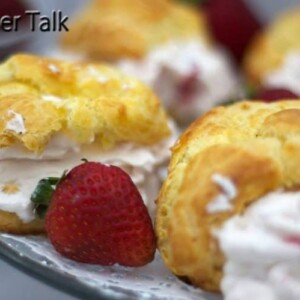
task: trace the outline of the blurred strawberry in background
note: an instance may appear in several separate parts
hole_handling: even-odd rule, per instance
[[[0,0],[0,18],[4,16],[11,16],[9,17],[17,16],[21,16],[17,23],[18,24],[17,28],[12,28],[10,21],[3,21],[3,25],[5,23],[5,27],[10,29],[6,31],[0,28],[0,60],[4,59],[10,55],[17,52],[30,52],[30,46],[33,45],[33,40],[29,40],[32,36],[28,25],[29,19],[24,12],[28,9],[31,9],[31,3],[29,5],[29,1],[21,0]],[[10,20],[7,17],[6,20]],[[32,8],[35,8],[34,5]]]
[[[283,88],[266,88],[258,91],[255,97],[255,98],[259,100],[263,100],[265,102],[275,102],[281,100],[290,100],[295,99],[293,100],[299,99],[300,95],[298,95],[294,93],[287,89]]]
[[[232,55],[237,63],[240,63],[243,57],[245,50],[253,36],[261,29],[262,25],[247,5],[244,0],[180,0],[183,2],[200,6],[206,13],[211,30],[216,40],[228,50]]]
[[[4,15],[13,16],[17,16],[19,15],[24,16],[26,8],[26,7],[25,3],[21,0],[1,0],[0,9],[0,16],[6,16]]]

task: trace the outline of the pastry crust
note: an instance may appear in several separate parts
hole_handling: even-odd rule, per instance
[[[70,26],[70,31],[64,34],[62,38],[62,44],[65,49],[82,54],[89,58],[96,59],[114,60],[124,58],[141,58],[154,48],[163,43],[175,40],[186,39],[202,39],[204,43],[208,43],[208,35],[206,21],[204,15],[199,12],[170,0],[94,0],[85,10],[78,15]]]
[[[41,219],[37,219],[28,223],[24,223],[16,214],[0,210],[0,226],[1,232],[2,232],[21,235],[26,234],[41,234],[45,232],[44,224],[44,220]]]
[[[256,85],[260,85],[266,74],[281,66],[287,54],[294,51],[300,51],[300,42],[299,38],[300,34],[300,8],[296,8],[283,14],[263,32],[261,33],[255,38],[246,54],[244,62],[244,69],[249,81]]]
[[[37,153],[42,152],[52,136],[58,132],[62,132],[81,144],[90,143],[94,138],[105,147],[110,147],[119,142],[134,142],[144,144],[154,144],[170,135],[170,130],[167,123],[167,117],[158,100],[152,91],[142,83],[117,71],[109,66],[96,64],[70,63],[28,55],[16,55],[0,66],[0,148],[10,146],[18,142],[22,144],[29,150]],[[24,134],[7,129],[7,125],[11,118],[11,111],[22,116],[26,130]]]
[[[236,214],[242,213],[251,203],[267,193],[281,187],[292,188],[300,184],[300,114],[300,101],[283,101],[271,104],[256,102],[243,102],[227,107],[217,107],[199,119],[185,132],[174,146],[168,176],[159,195],[156,222],[156,231],[158,238],[158,246],[163,259],[167,266],[178,276],[185,276],[195,285],[210,291],[219,291],[224,258],[214,237],[214,233],[227,219]],[[212,178],[216,173],[228,179],[234,184],[237,194],[232,201],[233,208],[223,211],[209,211],[208,206],[224,191]]]

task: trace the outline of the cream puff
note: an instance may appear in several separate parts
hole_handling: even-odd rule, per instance
[[[160,193],[156,218],[156,231],[158,238],[158,247],[164,262],[175,274],[186,278],[195,285],[209,291],[222,291],[226,300],[268,299],[273,300],[300,299],[299,281],[300,253],[300,170],[300,101],[294,100],[268,104],[260,102],[242,102],[231,106],[215,108],[191,125],[174,146],[168,176]]]
[[[70,32],[65,33],[62,38],[60,55],[67,56],[72,59],[103,60],[113,63],[123,71],[140,79],[153,88],[155,92],[159,95],[168,111],[181,123],[189,122],[214,106],[230,99],[238,93],[238,80],[226,55],[212,43],[204,14],[170,0],[157,0],[153,1],[143,0],[94,0],[85,10],[75,17],[70,26]]]
[[[300,6],[294,9],[286,12],[278,17],[261,33],[256,37],[250,46],[246,54],[244,64],[244,69],[246,76],[250,83],[256,86],[260,86],[270,88],[284,88],[294,93],[300,97],[300,42],[299,38],[300,30]]]
[[[151,213],[154,208],[154,201],[160,186],[160,170],[168,159],[172,134],[167,116],[156,96],[147,86],[136,80],[123,74],[107,65],[82,63],[73,63],[27,55],[15,55],[0,65],[0,213],[0,231],[16,233],[36,233],[44,231],[43,222],[36,219],[30,197],[40,179],[51,176],[60,176],[65,171],[80,163],[81,159],[85,159],[119,166],[129,174],[141,193]]]

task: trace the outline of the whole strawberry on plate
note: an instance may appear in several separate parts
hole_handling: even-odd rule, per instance
[[[71,170],[58,181],[54,178],[48,178],[41,181],[33,194],[32,199],[38,210],[45,206],[45,198],[50,198],[51,202],[46,214],[46,231],[51,242],[57,251],[64,256],[76,261],[87,263],[106,265],[117,264],[134,267],[145,265],[153,260],[156,247],[154,231],[150,217],[139,192],[129,176],[121,169],[117,167],[94,162],[85,162]],[[54,183],[58,183],[56,189],[51,188]]]

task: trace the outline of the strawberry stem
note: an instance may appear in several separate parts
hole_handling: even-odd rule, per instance
[[[63,175],[60,177],[50,177],[42,179],[39,181],[35,189],[32,194],[30,199],[34,206],[34,211],[37,217],[41,219],[45,217],[48,207],[50,204],[52,197],[53,194],[57,185],[65,178],[67,171],[64,171]]]

